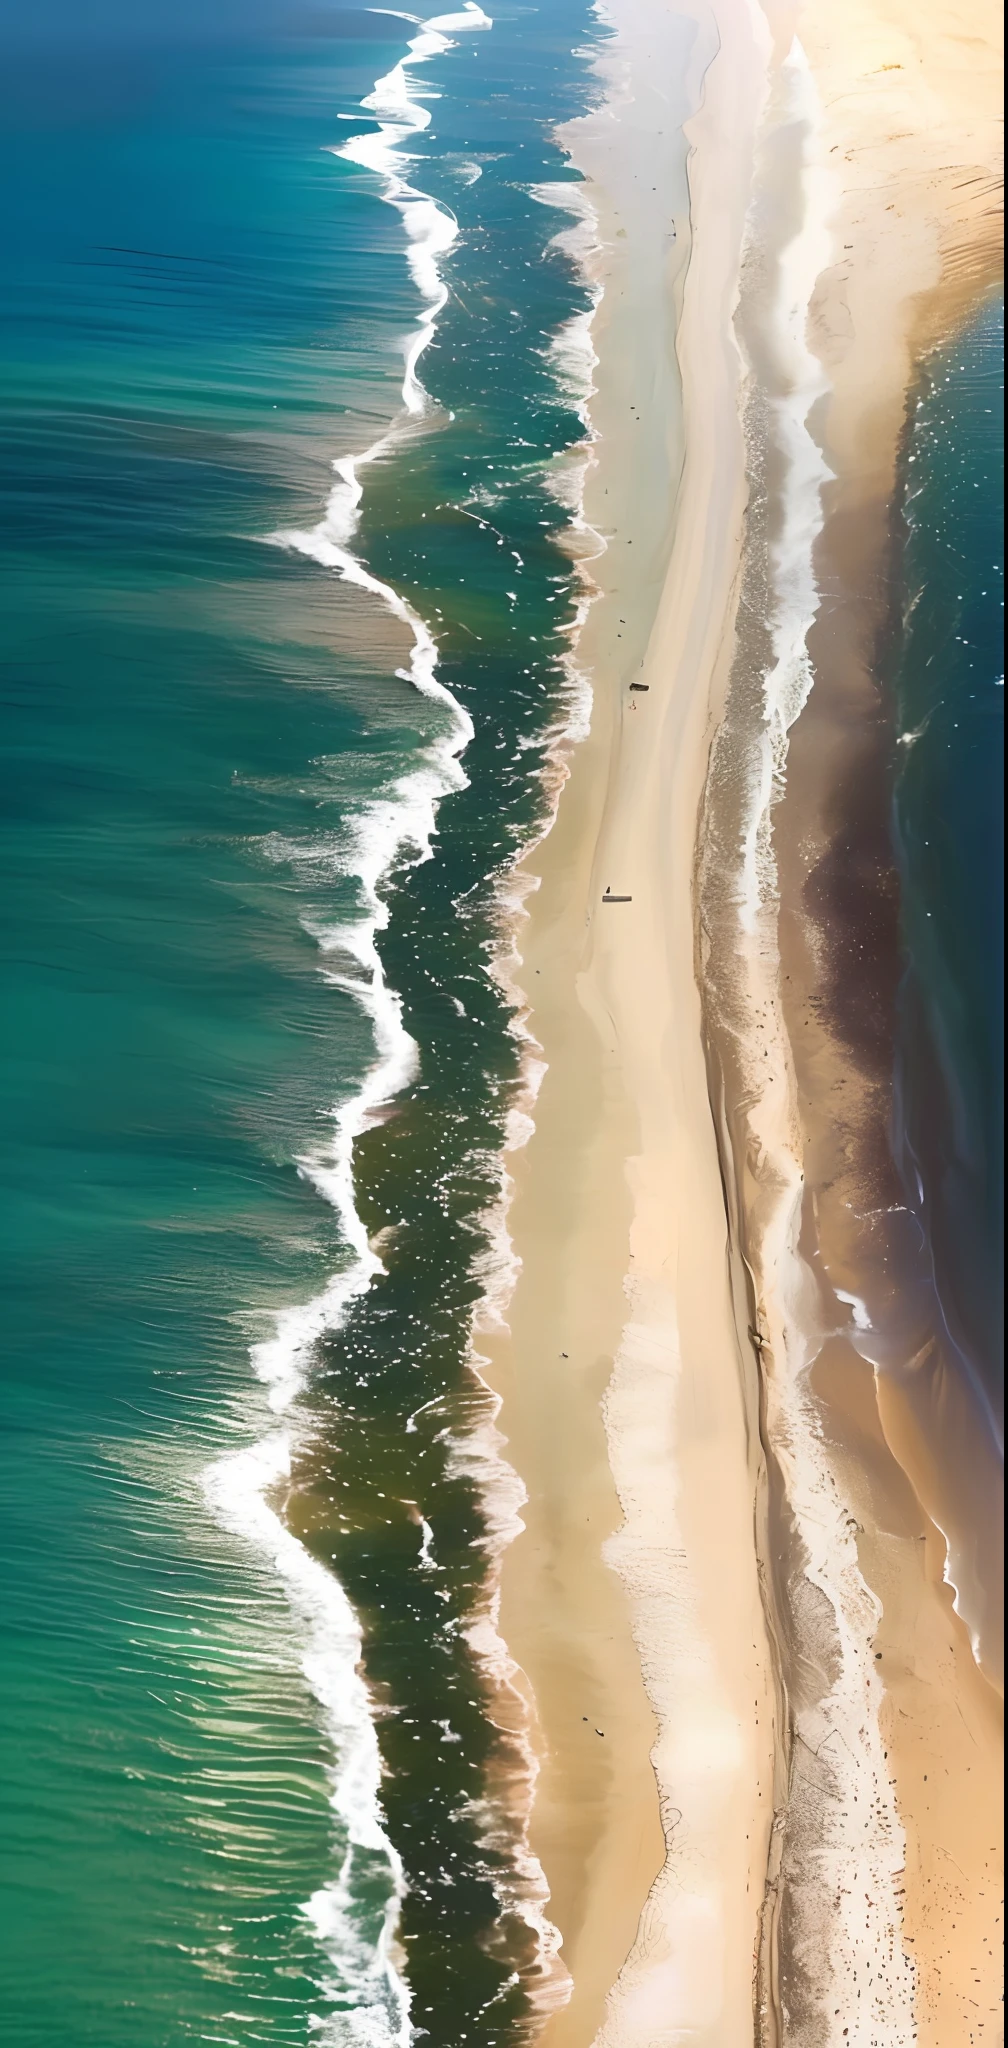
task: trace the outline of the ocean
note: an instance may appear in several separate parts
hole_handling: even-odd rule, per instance
[[[1003,400],[1004,306],[998,297],[924,364],[903,452],[902,502],[906,536],[901,565],[901,626],[891,682],[897,734],[893,817],[901,880],[901,933],[905,966],[898,999],[895,1141],[907,1194],[920,1222],[923,1251],[950,1356],[972,1393],[978,1418],[1003,1450],[1004,656]]]
[[[578,191],[553,129],[595,102],[600,23],[585,0],[413,19],[341,7],[93,8],[86,38],[63,0],[44,0],[29,22],[3,28],[4,319],[0,544],[5,640],[3,795],[4,1302],[2,1837],[4,2029],[19,2048],[499,2042],[517,2039],[550,1944],[540,1879],[505,1790],[527,1765],[492,1704],[508,1672],[494,1629],[493,1563],[521,1505],[471,1346],[474,1310],[508,1281],[500,1145],[520,1132],[521,1033],[506,988],[513,862],[547,817],[561,746],[585,712],[568,645],[580,598],[574,530],[591,301],[569,233]]]

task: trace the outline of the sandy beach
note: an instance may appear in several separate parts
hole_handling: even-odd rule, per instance
[[[993,14],[969,28],[956,6],[767,9],[727,0],[670,14],[653,0],[612,0],[603,108],[564,134],[597,218],[594,437],[584,518],[605,545],[590,565],[598,589],[573,657],[595,693],[590,736],[575,752],[553,829],[525,868],[532,891],[518,978],[545,1067],[530,1143],[514,1156],[510,1232],[521,1267],[505,1334],[483,1340],[510,1458],[526,1487],[525,1532],[504,1561],[500,1629],[534,1696],[539,1773],[530,1830],[572,1985],[540,2033],[549,2046],[747,2042],[961,2042],[999,2039],[1000,1705],[943,1578],[951,1513],[928,1449],[929,1395],[876,1375],[846,1334],[870,1280],[843,1218],[880,1168],[890,1042],[869,1027],[893,970],[888,852],[875,847],[875,897],[864,910],[878,957],[863,1045],[853,1047],[821,1000],[825,958],[804,883],[837,834],[837,794],[864,775],[863,845],[873,846],[880,716],[870,659],[885,607],[888,519],[908,387],[920,350],[957,321],[996,274],[998,69]],[[778,691],[768,726],[761,696],[768,676]]]
[[[894,537],[890,514],[898,451],[918,360],[934,342],[950,335],[1000,276],[1003,36],[998,11],[944,4],[912,9],[887,4],[799,11],[795,24],[814,79],[833,260],[816,281],[808,335],[829,387],[814,426],[829,471],[814,570],[823,601],[808,642],[816,682],[790,738],[786,794],[774,818],[781,906],[779,986],[803,1143],[802,1262],[817,1271],[821,1327],[841,1328],[822,1345],[808,1386],[834,1500],[852,1518],[857,1564],[880,1617],[861,1655],[880,1672],[878,1723],[905,1863],[893,1889],[902,1955],[913,1959],[913,2038],[937,2044],[1002,2038],[1000,1948],[1003,1857],[999,1525],[1003,1514],[1000,1464],[931,1328],[915,1328],[899,1283],[908,1266],[898,1237],[874,1219],[903,1207],[888,1153],[897,896],[889,838],[887,750],[893,745],[877,680]],[[842,1329],[842,1310],[857,1299],[879,1333],[875,1375]],[[969,1634],[977,1639],[987,1680],[976,1669]]]
[[[519,943],[532,1027],[547,1063],[530,1145],[515,1158],[511,1232],[522,1266],[505,1341],[487,1346],[510,1456],[527,1487],[526,1530],[506,1561],[500,1630],[533,1686],[542,1759],[530,1839],[546,1871],[573,1991],[541,2036],[551,2044],[670,2039],[668,2015],[698,2043],[751,2036],[754,1959],[774,1801],[775,1698],[753,1533],[762,1493],[753,1353],[738,1342],[717,1145],[707,1100],[694,948],[691,875],[713,706],[729,651],[745,499],[737,353],[731,326],[748,189],[748,150],[733,145],[756,128],[768,40],[760,18],[735,5],[713,17],[646,6],[627,9],[607,69],[607,108],[566,135],[598,213],[604,295],[594,325],[596,462],[588,481],[585,516],[607,544],[591,569],[601,587],[576,653],[595,690],[591,738],[578,750],[553,831],[530,866],[541,884]]]

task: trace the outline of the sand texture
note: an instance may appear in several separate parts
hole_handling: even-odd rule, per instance
[[[517,980],[544,1070],[530,1141],[511,1156],[510,1230],[520,1268],[505,1330],[481,1337],[509,1456],[529,1496],[503,1570],[499,1627],[533,1698],[539,1771],[530,1826],[571,1986],[567,2003],[543,2005],[547,2048],[935,2043],[935,2048],[999,2039],[1000,1703],[943,1580],[944,1537],[962,1503],[928,1436],[937,1400],[954,1434],[954,1391],[932,1355],[878,1380],[852,1337],[882,1265],[878,1241],[850,1224],[889,1199],[885,1138],[895,937],[876,650],[888,614],[891,502],[908,388],[920,350],[963,315],[992,277],[998,210],[993,13],[927,5],[778,8],[609,0],[603,105],[565,133],[597,225],[581,251],[600,290],[583,539],[596,592],[571,657],[594,691],[590,735],[575,751],[552,831],[527,864]],[[828,926],[830,860],[841,838],[861,863],[860,1010]],[[992,1513],[998,1483],[975,1452],[974,1512]]]
[[[842,1943],[821,1844],[830,1838],[832,1801],[851,1795],[851,1773],[820,1781],[797,1749],[791,1769],[806,1780],[783,1870],[795,1904],[782,1920],[781,1985],[798,2038],[966,2043],[1001,2038],[1002,1757],[999,1526],[1003,1512],[1001,1466],[933,1332],[911,1312],[910,1263],[900,1236],[902,1196],[888,1155],[897,892],[888,835],[891,735],[878,682],[887,628],[893,541],[891,506],[899,442],[920,352],[951,333],[1000,273],[1002,24],[994,7],[803,7],[794,21],[815,87],[806,148],[831,249],[811,294],[807,337],[827,387],[809,422],[828,471],[812,565],[820,601],[808,641],[813,689],[787,740],[786,791],[772,822],[780,903],[778,1013],[794,1082],[792,1135],[804,1177],[791,1274],[791,1355],[820,1356],[805,1386],[813,1452],[818,1437],[825,1494],[854,1544],[841,1576],[860,1576],[868,1595],[858,1659],[874,1667],[882,1697],[863,1676],[864,1695],[876,1711],[885,1776],[858,1794],[874,1799],[875,1875],[886,1872],[886,1834],[901,1842],[906,1873],[894,1872],[892,1907],[872,1931],[877,1954],[894,1945],[880,1996],[870,1945]],[[793,1659],[792,1717],[821,1731],[823,1691]],[[979,1639],[991,1685],[980,1676],[943,1575],[946,1537],[961,1612]],[[909,2011],[894,2001],[902,1959],[913,1964]],[[867,1307],[879,1344],[858,1336],[852,1302]],[[763,468],[770,553],[777,481]],[[884,1365],[876,1386],[853,1341]],[[831,1971],[821,1973],[824,1922],[831,1926]],[[806,1880],[810,1861],[823,1880],[820,1902]],[[796,1308],[799,1270],[816,1285]],[[843,1994],[859,1971],[857,2014]],[[791,1610],[791,1636],[801,1643],[802,1615]],[[754,332],[762,280],[747,309]]]
[[[574,1993],[541,2036],[549,2045],[672,2040],[668,2020],[710,2046],[751,2036],[753,1967],[773,1805],[774,1698],[753,1531],[761,1480],[756,1373],[737,1336],[717,1146],[707,1098],[696,979],[691,875],[718,670],[729,658],[745,498],[738,355],[731,327],[748,190],[748,148],[759,110],[766,25],[743,5],[673,15],[659,2],[612,12],[620,32],[607,64],[607,107],[566,134],[598,215],[603,297],[596,319],[595,466],[587,482],[586,515],[607,546],[591,567],[600,588],[576,654],[595,691],[591,736],[577,752],[552,833],[530,866],[542,881],[521,939],[521,981],[547,1065],[530,1143],[515,1159],[510,1229],[522,1264],[505,1341],[487,1344],[510,1457],[527,1485],[526,1530],[505,1565],[500,1630],[534,1687],[543,1749],[531,1841],[545,1868]],[[606,888],[633,901],[604,905]]]

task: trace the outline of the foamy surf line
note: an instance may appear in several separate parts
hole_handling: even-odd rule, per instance
[[[559,718],[547,733],[541,773],[546,802],[542,821],[525,845],[519,862],[501,877],[497,887],[498,941],[490,969],[512,1014],[509,1029],[519,1052],[519,1087],[508,1117],[504,1143],[495,1163],[497,1197],[480,1218],[488,1246],[480,1268],[480,1301],[474,1314],[469,1366],[477,1385],[479,1413],[471,1429],[450,1436],[450,1470],[478,1486],[486,1522],[487,1574],[483,1597],[467,1630],[468,1641],[487,1678],[493,1720],[508,1751],[502,1793],[472,1805],[482,1847],[498,1852],[492,1880],[503,1916],[519,1921],[533,1937],[536,1961],[525,1975],[525,1989],[540,2023],[569,2000],[573,1983],[560,1952],[561,1936],[548,1914],[549,1888],[529,1836],[539,1768],[534,1707],[527,1683],[500,1630],[500,1571],[505,1552],[524,1527],[521,1510],[528,1495],[506,1454],[507,1439],[499,1427],[502,1403],[485,1376],[489,1361],[479,1348],[480,1334],[507,1329],[507,1313],[522,1265],[508,1227],[514,1185],[507,1161],[533,1137],[535,1102],[547,1070],[542,1048],[529,1024],[529,1003],[518,979],[522,962],[518,937],[538,882],[525,865],[554,822],[573,747],[588,736],[592,701],[590,681],[577,664],[578,640],[598,588],[589,566],[605,550],[606,542],[584,519],[584,497],[596,434],[589,414],[597,362],[590,329],[603,294],[592,267],[599,248],[597,214],[582,184],[560,181],[528,188],[536,202],[574,216],[574,226],[558,230],[547,245],[571,261],[589,292],[590,307],[563,324],[543,352],[565,397],[573,400],[584,439],[549,468],[544,480],[550,494],[569,516],[565,534],[579,587],[563,660],[566,684]]]
[[[388,920],[379,885],[396,861],[429,859],[439,801],[467,781],[458,759],[474,734],[469,715],[437,677],[438,648],[426,624],[398,592],[372,575],[351,549],[363,494],[359,471],[391,448],[404,426],[424,415],[428,402],[416,370],[448,295],[437,264],[458,233],[454,217],[402,177],[395,158],[403,143],[429,126],[430,112],[411,94],[408,70],[450,49],[456,33],[490,28],[490,19],[470,0],[464,10],[421,23],[404,56],[360,104],[377,119],[377,132],[352,139],[332,152],[376,173],[384,200],[398,209],[406,231],[408,263],[424,307],[419,325],[406,341],[402,396],[404,415],[372,447],[334,462],[336,480],[321,520],[310,531],[276,533],[272,543],[301,553],[378,598],[413,634],[406,681],[445,708],[447,729],[424,753],[420,766],[361,812],[347,848],[270,846],[274,858],[329,865],[357,875],[365,914],[353,925],[312,931],[324,956],[351,956],[361,975],[327,967],[328,979],[353,993],[372,1020],[377,1056],[356,1094],[334,1112],[334,1137],[327,1151],[300,1159],[299,1168],[336,1210],[351,1259],[314,1300],[281,1313],[272,1338],[253,1350],[253,1364],[277,1415],[289,1409],[304,1386],[317,1340],[340,1326],[349,1306],[385,1268],[370,1244],[355,1202],[352,1147],[379,1107],[400,1092],[416,1070],[416,1046],[403,1026],[399,999],[385,981],[375,939]],[[405,1883],[402,1861],[385,1828],[380,1799],[381,1765],[370,1698],[359,1668],[362,1640],[359,1622],[336,1576],[312,1558],[279,1518],[267,1498],[291,1471],[291,1435],[282,1431],[220,1459],[203,1475],[207,1497],[223,1527],[271,1558],[303,1634],[302,1669],[321,1710],[333,1754],[331,1803],[345,1847],[340,1872],[304,1904],[334,1978],[319,1988],[342,2006],[318,2037],[333,2048],[406,2048],[412,2037],[409,1988],[397,1964],[396,1937]],[[354,1871],[363,1862],[374,1881],[376,1863],[387,1871],[387,1894],[379,1930],[366,1931],[352,1911]]]
[[[420,24],[405,56],[360,104],[377,120],[377,132],[354,138],[332,152],[375,173],[406,228],[408,263],[425,311],[404,347],[403,412],[372,446],[334,462],[335,483],[317,526],[270,537],[373,595],[413,636],[409,668],[399,674],[446,712],[445,729],[413,770],[361,810],[341,846],[271,841],[267,855],[306,871],[337,870],[358,879],[365,914],[353,925],[305,924],[321,950],[325,978],[353,995],[371,1018],[377,1057],[356,1094],[336,1111],[330,1148],[299,1160],[299,1168],[337,1212],[351,1261],[312,1302],[286,1310],[252,1359],[277,1415],[289,1408],[306,1382],[315,1346],[384,1269],[356,1209],[353,1142],[416,1072],[416,1047],[403,1025],[399,997],[386,985],[376,942],[389,917],[380,886],[394,864],[429,859],[441,797],[468,783],[460,759],[474,733],[468,714],[437,676],[438,647],[425,621],[394,588],[375,577],[352,549],[364,493],[362,473],[419,424],[430,403],[417,371],[448,295],[437,265],[459,232],[454,217],[402,177],[402,145],[429,125],[430,115],[410,92],[410,69],[449,48],[454,33],[492,26],[477,6]],[[323,1711],[335,1758],[333,1805],[348,1841],[341,1872],[304,1907],[335,1972],[337,1990],[352,1992],[360,2026],[346,2013],[322,2038],[384,2048],[411,2040],[408,1987],[397,1967],[396,1934],[405,1881],[402,1863],[384,1828],[380,1799],[380,1758],[367,1688],[360,1674],[361,1628],[337,1580],[308,1555],[271,1508],[266,1495],[290,1470],[291,1438],[281,1433],[217,1463],[206,1482],[221,1521],[268,1551],[309,1638],[302,1665]],[[534,1962],[523,1974],[530,1997],[542,2014],[567,2000],[570,1983],[548,1913],[546,1880],[528,1839],[538,1767],[527,1688],[499,1632],[499,1561],[520,1529],[524,1487],[505,1456],[506,1441],[496,1426],[500,1405],[483,1376],[478,1330],[502,1319],[518,1270],[506,1223],[512,1185],[505,1158],[531,1136],[534,1098],[545,1070],[511,972],[529,880],[512,870],[500,882],[501,937],[493,972],[512,1008],[521,1061],[522,1096],[512,1111],[497,1170],[498,1196],[483,1219],[488,1241],[469,1354],[481,1411],[474,1427],[446,1430],[451,1469],[477,1486],[485,1520],[486,1587],[465,1634],[487,1685],[491,1714],[507,1751],[504,1791],[470,1805],[504,1924],[519,1921],[533,1938]],[[564,325],[546,351],[561,389],[576,402],[585,440],[547,474],[547,486],[570,520],[569,537],[581,588],[568,634],[564,704],[547,742],[543,769],[548,831],[566,772],[568,749],[587,733],[592,693],[574,658],[578,637],[596,588],[586,564],[605,544],[583,521],[583,498],[594,435],[588,412],[596,360],[589,330],[601,294],[588,269],[597,245],[595,213],[579,185],[534,188],[533,197],[575,215],[575,225],[553,237],[553,245],[582,271],[592,307]],[[384,1856],[390,1886],[383,1926],[368,1948],[350,1916],[355,1858]],[[437,1570],[435,1532],[421,1515],[420,1569]]]
[[[832,1661],[829,1689],[819,1702],[796,1709],[797,1738],[831,1776],[831,1795],[803,1877],[803,1939],[820,1945],[824,1988],[856,1985],[858,2003],[828,2015],[823,1989],[822,2039],[840,2048],[856,2017],[856,2039],[909,2044],[914,2034],[914,1972],[900,1944],[900,1890],[905,1842],[886,1762],[880,1723],[883,1690],[871,1653],[880,1607],[862,1575],[850,1520],[834,1494],[806,1378],[823,1336],[800,1240],[804,1183],[792,1112],[792,1063],[781,1006],[777,874],[772,814],[785,782],[789,734],[814,685],[806,639],[820,608],[813,553],[823,519],[822,490],[830,475],[808,424],[814,405],[829,387],[806,336],[817,280],[834,259],[828,174],[821,161],[821,111],[807,59],[797,40],[781,68],[781,101],[769,117],[802,133],[802,224],[781,253],[773,338],[788,390],[771,408],[786,472],[781,530],[771,550],[772,661],[764,680],[763,722],[753,749],[737,902],[738,925],[750,1016],[762,1020],[748,1060],[750,1137],[759,1150],[766,1197],[754,1258],[758,1259],[768,1430],[804,1554],[802,1572],[828,1612]],[[866,1318],[863,1305],[847,1295],[836,1319],[860,1340]],[[776,1036],[777,1055],[765,1060],[766,1030]]]

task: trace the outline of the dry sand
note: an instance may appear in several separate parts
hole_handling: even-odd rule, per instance
[[[576,755],[552,833],[527,867],[539,886],[522,939],[520,980],[547,1067],[529,1146],[515,1157],[510,1229],[522,1265],[505,1335],[484,1343],[511,1459],[528,1489],[525,1530],[504,1563],[500,1628],[535,1697],[541,1767],[531,1829],[574,1990],[540,2035],[550,2048],[739,2044],[760,2041],[953,2044],[993,2040],[1000,1903],[999,1712],[952,1608],[914,1415],[875,1381],[825,1310],[826,1159],[840,1085],[860,1089],[863,1130],[879,1115],[878,1077],[821,1023],[809,1032],[821,959],[793,907],[836,780],[836,730],[807,746],[807,803],[779,832],[786,986],[779,984],[776,910],[731,987],[731,947],[698,994],[693,900],[697,824],[714,727],[741,705],[739,665],[766,663],[765,591],[753,564],[779,541],[788,465],[769,402],[787,395],[787,362],[769,348],[764,413],[758,415],[760,293],[768,306],[803,218],[776,171],[795,171],[795,109],[780,99],[782,67],[797,28],[811,64],[820,226],[804,252],[811,301],[795,301],[830,386],[814,420],[835,476],[815,563],[855,620],[842,652],[851,717],[864,715],[898,436],[915,350],[967,305],[991,265],[990,11],[896,4],[757,9],[740,0],[669,10],[662,0],[612,0],[607,106],[568,135],[600,222],[596,452],[585,512],[608,546],[593,568],[600,588],[577,652],[596,692],[591,735]],[[769,424],[747,535],[744,406]],[[746,234],[752,377],[746,391],[732,324]],[[760,118],[764,210],[748,219]],[[812,648],[825,680],[831,657],[822,630]]]
[[[531,1841],[545,1868],[574,1994],[541,2036],[549,2045],[691,2040],[713,2048],[751,2038],[754,1958],[773,1805],[773,1688],[753,1537],[761,1468],[754,1359],[737,1341],[717,1145],[707,1099],[696,980],[691,883],[696,827],[720,667],[728,660],[745,497],[737,354],[731,324],[749,179],[748,144],[760,107],[766,25],[742,0],[673,15],[661,0],[620,1],[606,110],[567,134],[600,219],[605,295],[595,321],[597,465],[588,483],[587,517],[609,543],[595,569],[601,589],[577,653],[596,690],[591,738],[578,752],[554,829],[531,868],[543,879],[522,944],[521,977],[548,1066],[529,1147],[516,1158],[511,1230],[522,1263],[507,1340],[487,1346],[511,1458],[528,1488],[527,1530],[505,1562],[501,1631],[535,1690],[543,1751]],[[687,194],[681,128],[687,114],[692,160]],[[606,887],[632,902],[603,906]]]
[[[818,282],[809,334],[831,384],[815,428],[836,481],[827,488],[815,573],[827,601],[810,642],[817,677],[812,699],[792,738],[787,799],[778,814],[786,1020],[796,1063],[805,1147],[805,1252],[835,1284],[871,1298],[881,1247],[851,1230],[851,1217],[900,1194],[885,1178],[892,1048],[888,1009],[893,959],[884,724],[873,668],[888,599],[889,510],[908,391],[922,350],[949,334],[1001,272],[1003,43],[1000,10],[975,0],[854,0],[840,8],[812,0],[794,20],[822,102],[820,149],[832,182],[829,217],[835,257]],[[953,1563],[966,1613],[983,1623],[986,1590],[964,1561],[975,1535],[989,1575],[1001,1509],[1001,1471],[935,1345],[911,1372],[880,1377],[877,1390],[849,1344],[839,1343],[816,1370],[827,1463],[856,1521],[859,1565],[883,1612],[870,1652],[885,1686],[880,1721],[907,1858],[901,1921],[904,1954],[915,1958],[915,2039],[934,2048],[1001,2039],[1002,1723],[1000,1698],[979,1674],[942,1577],[946,1547],[927,1510],[953,1538]],[[851,910],[852,869],[870,868],[855,914],[863,965],[833,940]],[[810,868],[821,878],[818,916],[810,919],[803,881]],[[843,979],[857,990],[863,1037],[851,1031]],[[988,1666],[998,1676],[998,1624],[984,1630]],[[902,1305],[882,1292],[879,1312],[898,1330]],[[872,1007],[883,1023],[872,1038]]]
[[[896,949],[884,708],[875,676],[892,560],[890,509],[908,390],[919,350],[951,331],[997,272],[999,27],[991,9],[824,5],[775,15],[778,55],[798,32],[812,79],[791,65],[792,116],[763,134],[739,323],[752,373],[745,400],[751,491],[738,641],[705,822],[704,929],[712,1082],[725,1098],[726,1158],[762,1331],[775,1593],[786,1691],[790,1782],[782,1835],[779,1982],[786,2037],[800,2041],[955,2044],[1001,2038],[1001,1701],[978,1671],[943,1577],[945,1545],[927,1511],[952,1533],[972,1515],[991,1574],[1001,1477],[899,1286],[893,1218],[903,1202],[887,1148]],[[762,909],[748,940],[740,935],[736,889],[723,886],[739,824],[746,818],[762,684],[777,651],[767,618],[801,618],[802,553],[816,574],[809,674],[793,673],[776,734],[787,789],[772,811]],[[793,516],[796,476],[819,444],[828,463],[819,540]],[[788,201],[802,176],[828,245],[804,276],[795,256],[802,215]],[[854,1346],[853,1301],[865,1302],[891,1356],[877,1387]],[[808,413],[813,380],[784,331],[796,310],[815,356],[822,394]],[[952,1555],[967,1611],[982,1614],[984,1587],[968,1581]],[[804,456],[795,426],[809,419]],[[908,1367],[892,1369],[902,1342]]]

